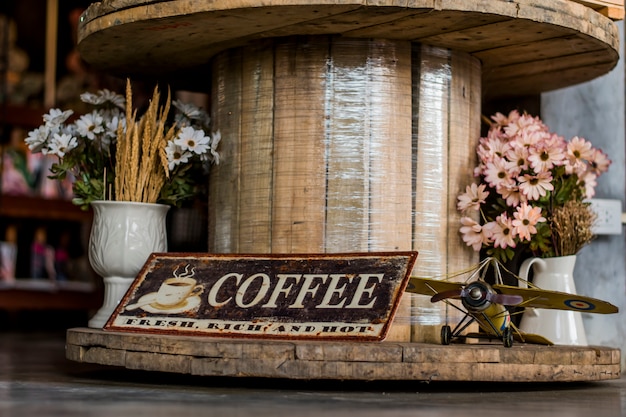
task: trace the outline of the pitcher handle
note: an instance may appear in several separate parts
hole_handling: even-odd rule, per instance
[[[536,262],[543,262],[542,258],[534,257],[525,260],[522,264],[519,271],[519,277],[523,279],[518,281],[519,287],[524,288],[528,288],[528,278],[530,269],[532,265]],[[538,310],[533,308],[526,308],[524,314],[529,317],[538,317],[540,314]]]
[[[538,257],[532,257],[534,258],[529,258],[523,261],[519,271],[519,277],[523,279],[518,281],[519,287],[524,288],[528,288],[528,278],[530,269],[532,265],[536,262],[542,261],[542,259]]]

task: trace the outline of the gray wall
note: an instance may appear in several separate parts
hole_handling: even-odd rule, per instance
[[[542,94],[541,99],[541,117],[553,131],[564,136],[568,139],[575,135],[582,136],[607,153],[612,161],[609,171],[599,178],[595,197],[621,200],[623,209],[626,195],[625,166],[625,121],[624,24],[620,21],[621,45],[620,62],[612,72],[593,81],[564,89]],[[577,293],[610,301],[620,308],[620,313],[612,315],[584,314],[583,320],[589,344],[617,347],[626,353],[626,235],[622,226],[622,235],[599,236],[593,243],[582,250],[579,254],[574,274]],[[622,370],[626,369],[626,354],[622,354]]]

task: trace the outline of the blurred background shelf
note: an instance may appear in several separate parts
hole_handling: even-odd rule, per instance
[[[36,197],[0,195],[0,216],[7,218],[9,217],[23,219],[61,220],[79,222],[91,222],[93,214],[91,210],[85,211],[81,209],[70,201],[62,200],[47,199]]]
[[[71,201],[63,200],[55,200],[35,197],[0,195],[0,216],[27,219],[64,220],[68,221],[87,222],[91,221],[93,214],[91,210],[85,211],[74,205]]]

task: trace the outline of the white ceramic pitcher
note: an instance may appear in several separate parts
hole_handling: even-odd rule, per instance
[[[565,345],[574,345],[587,346],[586,334],[583,326],[581,313],[577,312],[552,309],[536,309],[526,308],[521,320],[520,329],[523,332],[537,334],[545,337],[556,344]],[[519,276],[527,281],[531,265],[533,268],[533,284],[542,289],[576,294],[573,272],[576,260],[576,255],[562,257],[544,258],[531,258],[524,261],[521,266]],[[527,287],[526,282],[520,281],[520,286]]]

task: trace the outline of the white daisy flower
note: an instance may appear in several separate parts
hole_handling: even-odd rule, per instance
[[[182,115],[191,120],[199,120],[202,116],[202,110],[196,106],[192,104],[188,103],[184,103],[179,100],[176,100],[171,103]]]
[[[121,109],[125,109],[125,97],[121,95],[111,91],[107,89],[102,89],[95,94],[87,92],[80,95],[80,97],[83,102],[95,105],[102,105],[106,103],[110,103],[117,107]]]
[[[168,167],[170,171],[174,170],[176,166],[180,165],[182,163],[187,163],[193,155],[190,151],[184,150],[179,146],[172,141],[168,141],[166,148],[166,153],[168,160]]]
[[[174,141],[175,144],[179,146],[184,151],[189,151],[196,154],[201,155],[207,152],[211,138],[205,135],[203,130],[196,130],[191,127],[184,127],[179,133]]]
[[[79,120],[76,121],[77,130],[80,136],[85,137],[91,140],[95,139],[96,135],[100,134],[104,132],[103,121],[103,117],[99,113],[95,111],[89,114],[82,115]]]
[[[44,115],[43,119],[46,125],[51,131],[58,129],[60,125],[66,121],[74,112],[70,110],[63,111],[57,108],[53,108],[55,109],[50,109],[49,113]]]
[[[43,151],[47,144],[48,137],[50,136],[50,132],[48,128],[44,125],[29,132],[25,142],[33,153],[38,153]]]
[[[126,121],[124,117],[115,116],[111,119],[105,121],[105,137],[112,139],[117,137],[117,130],[119,125],[121,124],[124,131],[126,127]]]
[[[66,134],[54,134],[49,146],[48,154],[52,154],[58,156],[59,158],[63,158],[67,152],[77,147],[78,143],[76,138],[70,135]]]

